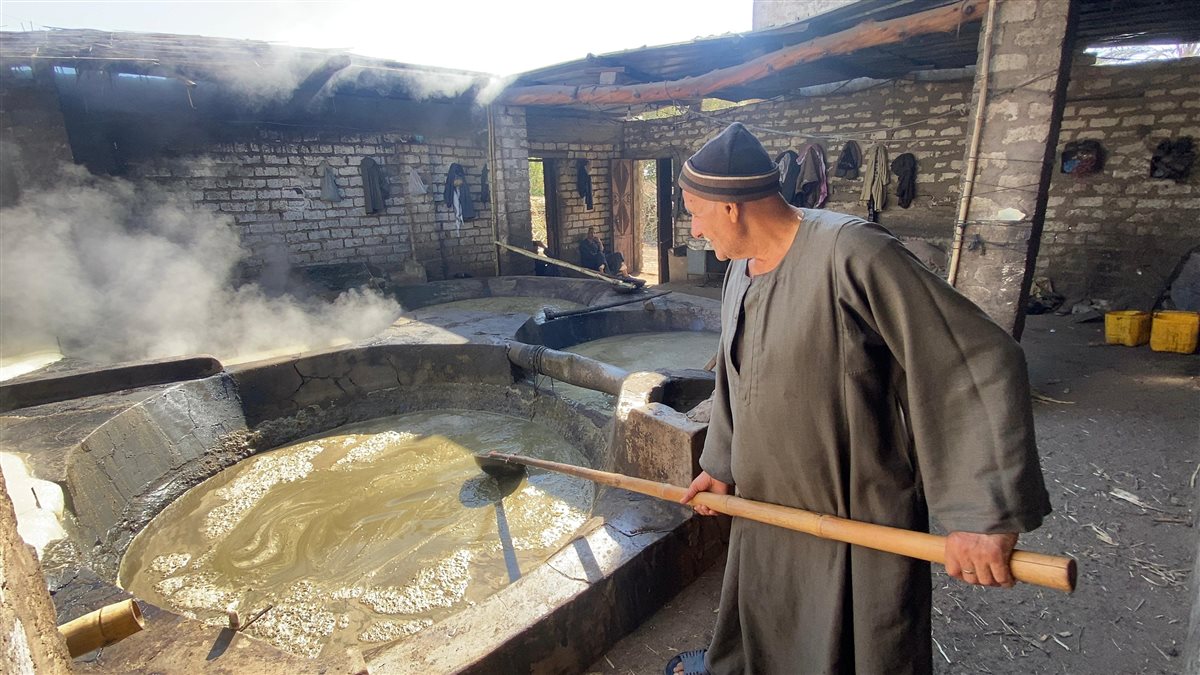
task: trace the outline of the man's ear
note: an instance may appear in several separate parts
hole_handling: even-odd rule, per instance
[[[740,204],[735,202],[726,202],[724,206],[727,217],[732,224],[738,222],[740,215]]]

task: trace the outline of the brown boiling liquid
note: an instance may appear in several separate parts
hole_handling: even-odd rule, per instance
[[[324,647],[395,640],[417,632],[464,605],[477,602],[509,583],[513,558],[520,571],[528,571],[565,544],[590,515],[595,488],[590,482],[534,469],[526,476],[501,482],[481,472],[471,454],[493,450],[585,465],[580,453],[552,430],[519,418],[477,411],[442,410],[409,414],[356,424],[252,457],[202,483],[171,504],[136,537],[122,562],[120,583],[139,598],[215,625],[227,625],[226,609],[237,608],[244,622],[254,611],[275,604],[248,632],[293,653],[316,657]]]

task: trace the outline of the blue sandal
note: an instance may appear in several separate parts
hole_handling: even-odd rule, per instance
[[[675,670],[676,666],[682,663],[684,667],[684,675],[708,675],[705,664],[705,659],[706,649],[698,649],[680,653],[675,656],[669,661],[664,670],[664,675],[676,675]]]

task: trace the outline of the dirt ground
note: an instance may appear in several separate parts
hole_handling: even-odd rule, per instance
[[[1192,597],[1191,576],[1197,534],[1192,527],[1200,437],[1200,356],[1153,353],[1148,347],[1103,346],[1103,323],[1075,323],[1071,317],[1030,316],[1024,339],[1033,388],[1042,395],[1065,403],[1035,402],[1035,415],[1043,468],[1055,511],[1040,529],[1021,538],[1023,548],[1076,557],[1080,572],[1077,592],[1069,595],[1022,585],[1010,590],[968,587],[937,571],[934,575],[934,668],[939,673],[1178,673],[1183,669],[1183,649]],[[590,667],[590,673],[660,674],[667,660],[679,651],[706,646],[711,637],[723,566],[718,564]]]

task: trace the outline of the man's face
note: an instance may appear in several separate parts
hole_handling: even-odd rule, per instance
[[[725,260],[737,257],[746,257],[738,254],[742,248],[745,235],[744,229],[732,214],[731,205],[727,203],[711,201],[697,196],[685,190],[683,194],[686,208],[692,214],[691,233],[693,237],[707,239],[712,245],[718,259]]]

